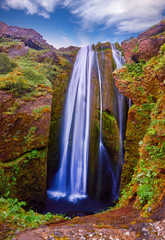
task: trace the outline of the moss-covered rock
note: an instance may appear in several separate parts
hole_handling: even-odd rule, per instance
[[[0,109],[1,114],[0,128],[1,135],[0,142],[0,164],[1,170],[6,172],[10,185],[9,189],[8,187],[9,196],[19,198],[17,199],[27,201],[28,205],[35,207],[45,201],[46,191],[47,163],[47,147],[49,136],[49,129],[51,117],[51,105],[52,97],[49,93],[45,96],[26,101],[21,98],[15,97],[13,93],[1,90],[0,93],[1,104]],[[3,190],[0,194],[4,195]]]
[[[164,85],[165,67],[165,58],[164,51],[160,50],[159,54],[151,58],[148,62],[134,63],[128,64],[122,69],[114,73],[116,84],[119,89],[124,95],[129,97],[133,101],[134,105],[129,109],[125,145],[125,162],[122,175],[121,188],[126,188],[122,192],[121,204],[126,204],[136,197],[136,200],[133,205],[147,214],[152,213],[162,200],[165,194],[164,190],[165,182],[164,173],[165,165],[164,161],[165,149],[164,143],[165,139],[165,125],[164,121],[165,113]]]
[[[116,161],[118,161],[119,157],[120,141],[120,137],[119,128],[116,120],[114,116],[106,112],[103,112],[103,128],[102,126],[103,141],[107,150],[108,150],[109,155],[114,157],[112,158]]]
[[[112,52],[110,43],[103,44],[99,43],[92,49],[97,49],[99,67],[100,71],[101,78],[102,96],[102,105],[103,109],[102,120],[102,139],[105,146],[99,146],[100,140],[100,91],[99,74],[97,64],[96,55],[93,67],[92,75],[91,90],[91,98],[90,121],[90,133],[89,156],[88,179],[88,195],[100,201],[109,201],[112,197],[111,189],[112,181],[110,172],[107,170],[110,165],[116,179],[119,179],[119,173],[122,163],[121,163],[119,146],[120,142],[120,137],[118,123],[119,115],[118,117],[117,94],[116,89],[112,75],[112,69],[115,68],[112,56]],[[105,187],[105,182],[107,183]]]
[[[1,104],[0,109],[1,113],[0,118],[1,116],[0,127],[1,134],[0,145],[0,152],[1,162],[9,162],[13,160],[32,149],[36,148],[40,148],[46,146],[48,142],[49,134],[49,130],[51,111],[51,101],[52,97],[49,93],[45,96],[42,96],[32,101],[26,101],[22,99],[14,97],[12,93],[4,91],[0,91]]]
[[[139,148],[142,143],[143,139],[145,135],[151,120],[150,113],[150,111],[146,110],[145,107],[141,106],[139,107],[135,105],[133,105],[129,110],[127,124],[126,136],[125,145],[125,156],[123,170],[121,181],[121,190],[130,182],[133,176],[134,172],[134,170],[138,162],[140,157]]]
[[[21,56],[16,56],[13,61],[16,61],[15,68],[8,71],[0,75],[0,120],[0,130],[1,134],[0,145],[0,161],[2,174],[5,171],[11,183],[12,172],[10,167],[15,161],[20,163],[18,167],[15,163],[15,167],[21,169],[15,177],[17,184],[13,185],[9,188],[10,196],[19,198],[19,200],[27,201],[28,206],[36,206],[44,203],[46,194],[47,172],[47,153],[48,155],[48,169],[55,169],[59,162],[59,135],[60,129],[59,124],[63,109],[69,78],[70,71],[72,67],[72,62],[66,58],[69,54],[69,59],[74,59],[77,49],[73,48],[68,52],[56,50],[49,45],[42,45],[43,49],[39,51],[29,48],[28,54]],[[22,38],[16,40],[10,37],[3,38],[0,44],[0,48],[4,51],[9,54],[11,49],[18,50],[24,46]],[[22,168],[24,162],[28,161],[27,168]],[[1,195],[7,194],[2,187]],[[25,32],[23,28],[18,30]],[[4,183],[4,177],[0,181]],[[47,149],[49,141],[49,151]],[[49,132],[51,133],[49,140]],[[27,176],[27,181],[25,176]]]
[[[21,201],[22,200],[26,201],[27,205],[37,209],[41,208],[44,203],[46,199],[46,189],[47,167],[47,148],[43,147],[44,148],[38,149],[39,150],[34,149],[24,154],[13,161],[6,163],[0,163],[0,169],[4,171],[6,178],[5,185],[6,183],[7,187],[5,191],[1,192],[3,195],[11,197],[16,198]]]

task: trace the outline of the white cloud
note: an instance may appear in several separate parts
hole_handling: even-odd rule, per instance
[[[136,1],[130,0],[3,0],[3,8],[11,8],[25,10],[29,14],[37,14],[42,16],[48,18],[50,15],[58,5],[68,8],[74,15],[81,19],[81,24],[83,28],[90,29],[96,25],[102,25],[107,28],[116,25],[116,30],[124,32],[135,32],[142,31],[152,25],[158,22],[163,18],[162,13],[165,8],[165,0],[140,0]]]
[[[36,1],[31,2],[30,0],[5,0],[6,4],[7,7],[10,8],[22,10],[27,10],[27,13],[30,14],[34,14],[38,13],[38,8],[36,3],[34,2]]]
[[[122,31],[133,32],[141,31],[147,28],[153,24],[159,22],[162,18],[162,12],[165,7],[165,0],[141,0],[137,1],[129,0],[92,0],[84,1],[86,0],[79,1],[75,1],[74,3],[70,0],[70,5],[68,5],[71,9],[72,13],[75,14],[81,18],[82,22],[84,28],[90,28],[96,24],[104,24],[107,28],[111,26],[116,25],[118,30]]]

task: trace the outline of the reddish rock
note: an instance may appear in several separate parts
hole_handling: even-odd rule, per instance
[[[129,62],[140,62],[138,61],[143,60],[147,61],[152,57],[158,54],[159,50],[161,45],[165,43],[165,20],[162,20],[160,23],[152,27],[148,30],[141,34],[136,38],[129,41],[125,40],[127,41],[122,42],[122,47],[124,51],[126,61]]]
[[[42,49],[43,48],[50,48],[54,49],[54,47],[48,44],[39,33],[32,29],[18,27],[16,26],[9,26],[6,24],[2,22],[0,22],[0,37],[11,37],[15,39],[21,39],[26,42],[26,45],[33,48],[37,49],[38,50]],[[36,48],[41,48],[39,49]]]

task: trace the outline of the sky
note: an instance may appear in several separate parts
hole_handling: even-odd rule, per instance
[[[100,42],[121,42],[131,37],[135,37],[140,33],[146,30],[153,25],[158,23],[165,18],[165,0],[0,0],[0,21],[4,22],[8,25],[29,28],[33,29],[40,33],[47,42],[57,48],[66,47],[72,45],[81,47],[82,46]]]

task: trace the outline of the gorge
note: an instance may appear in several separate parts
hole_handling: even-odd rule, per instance
[[[102,43],[82,48],[71,47],[67,49],[56,50],[41,41],[34,43],[43,49],[38,50],[26,45],[25,38],[21,40],[23,29],[19,34],[19,39],[5,35],[5,29],[3,29],[0,46],[2,56],[0,60],[2,65],[6,56],[11,54],[10,62],[14,58],[15,63],[7,70],[8,63],[5,63],[5,73],[1,68],[0,81],[1,116],[0,127],[1,131],[0,148],[0,179],[1,209],[6,209],[0,212],[4,214],[11,200],[16,198],[20,201],[26,201],[29,207],[40,210],[45,205],[47,187],[48,191],[47,205],[51,201],[51,206],[46,211],[51,210],[55,201],[57,211],[52,212],[61,213],[60,207],[64,209],[62,213],[69,211],[64,205],[68,204],[80,212],[84,211],[87,215],[115,205],[114,201],[118,201],[117,207],[131,206],[132,212],[137,211],[142,215],[156,221],[164,219],[164,188],[165,184],[164,173],[165,138],[164,115],[164,94],[165,38],[164,33],[165,20],[135,38],[122,42],[123,51],[119,44]],[[2,220],[7,224],[18,224],[10,214]],[[128,230],[133,234],[135,224],[128,221]],[[22,218],[28,225],[29,212],[26,217]],[[81,201],[83,204],[79,210],[77,206]],[[140,222],[137,216],[141,216],[134,214],[135,219]],[[148,45],[149,52],[145,47],[147,41]],[[152,51],[155,42],[157,47]],[[126,64],[124,64],[123,55],[125,56]],[[57,201],[62,201],[58,206]],[[126,229],[123,222],[122,228]],[[38,41],[41,37],[37,36]]]

